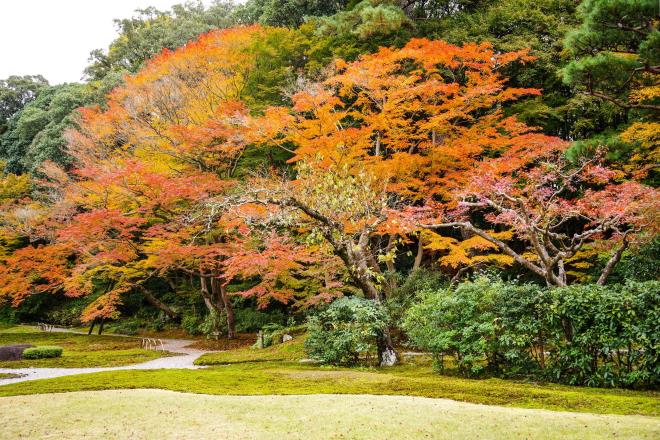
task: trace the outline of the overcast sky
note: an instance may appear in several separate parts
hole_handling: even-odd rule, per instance
[[[0,80],[12,75],[28,75],[41,74],[52,84],[80,81],[91,50],[98,48],[106,48],[117,35],[112,19],[132,16],[135,9],[154,6],[162,10],[169,9],[172,4],[183,3],[183,0],[0,0]],[[211,0],[205,0],[204,4],[210,4]]]

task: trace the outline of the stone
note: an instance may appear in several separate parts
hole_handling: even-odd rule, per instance
[[[289,341],[293,340],[293,336],[292,336],[289,334],[284,334],[282,337],[282,341],[283,343]]]
[[[396,364],[397,362],[397,357],[396,353],[392,350],[390,349],[386,349],[382,354],[382,359],[380,365],[381,366],[392,366]]]
[[[33,345],[27,344],[21,344],[17,345],[5,346],[0,347],[0,361],[12,361],[21,360],[23,357],[23,351],[28,348],[34,347]]]

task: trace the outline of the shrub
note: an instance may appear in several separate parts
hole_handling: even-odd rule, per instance
[[[145,323],[137,319],[126,319],[116,323],[113,327],[113,332],[117,334],[130,335],[137,335],[140,328],[143,328]]]
[[[285,324],[286,320],[284,313],[278,310],[270,311],[262,311],[258,310],[254,307],[247,307],[243,308],[235,308],[236,331],[241,332],[255,332],[270,324],[277,324],[281,326]]]
[[[505,376],[521,375],[576,385],[597,386],[654,387],[660,383],[660,327],[660,281],[632,282],[614,286],[580,285],[549,289],[531,284],[517,285],[481,279],[459,285],[456,289],[430,290],[420,294],[421,302],[410,308],[406,315],[403,326],[414,345],[432,353],[437,365],[442,367],[444,355],[454,356],[460,372],[466,375],[478,374],[487,369]]]
[[[55,346],[42,346],[38,347],[28,348],[23,352],[23,359],[34,359],[57,358],[62,356],[63,350],[61,347]]]
[[[201,321],[199,317],[195,315],[187,314],[182,317],[181,326],[185,331],[191,335],[197,335],[201,333],[200,329],[200,325]]]
[[[311,357],[325,363],[339,365],[354,365],[359,361],[361,354],[370,357],[377,354],[377,339],[381,336],[386,324],[386,314],[383,308],[372,301],[353,297],[351,298],[341,298],[333,302],[324,310],[309,318],[308,327],[309,335],[305,343],[306,350]]]
[[[436,368],[444,369],[444,355],[453,355],[460,371],[467,375],[479,374],[484,368],[488,357],[494,354],[495,335],[494,316],[494,303],[497,289],[485,278],[473,283],[462,283],[454,293],[451,289],[431,290],[420,293],[421,302],[410,308],[403,323],[403,328],[416,346],[433,353]],[[490,359],[490,365],[494,364],[494,359]]]

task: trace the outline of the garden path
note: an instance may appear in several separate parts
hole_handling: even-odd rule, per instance
[[[184,339],[174,339],[158,338],[163,344],[161,348],[167,351],[180,354],[176,356],[167,356],[141,363],[123,366],[113,367],[71,368],[18,368],[14,369],[6,368],[0,368],[0,373],[5,373],[19,375],[19,377],[0,380],[0,386],[7,384],[39,379],[52,378],[80,374],[93,373],[105,371],[126,370],[178,369],[193,369],[204,368],[194,364],[194,361],[202,355],[209,352],[204,350],[188,347],[195,341]],[[53,328],[52,331],[58,332],[81,333],[62,328]],[[111,335],[116,336],[131,337],[124,335]]]

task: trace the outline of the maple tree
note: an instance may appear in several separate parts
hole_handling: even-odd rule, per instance
[[[472,175],[468,185],[455,191],[460,201],[455,210],[442,214],[453,221],[425,225],[431,229],[459,228],[471,234],[488,245],[499,249],[514,261],[545,280],[548,285],[563,286],[568,284],[570,276],[579,277],[581,273],[570,270],[570,265],[588,267],[592,264],[580,260],[589,248],[611,253],[597,280],[597,284],[604,284],[630,243],[650,238],[657,233],[658,191],[636,182],[621,182],[617,180],[621,173],[611,170],[592,160],[577,165],[566,161],[562,148],[533,157],[534,162],[512,171],[501,165],[512,161],[508,154],[482,164]],[[495,233],[476,226],[469,216],[477,211],[491,224],[506,228],[507,234]],[[514,236],[526,244],[524,252],[517,251],[508,243]]]
[[[504,117],[500,105],[523,96],[538,94],[537,90],[508,87],[500,69],[511,63],[532,61],[526,51],[496,54],[489,44],[456,46],[443,41],[413,40],[401,49],[382,48],[374,55],[366,55],[351,64],[338,59],[333,73],[322,83],[302,84],[302,89],[293,96],[293,108],[269,108],[258,125],[263,142],[289,150],[297,170],[296,181],[263,186],[253,185],[255,195],[260,201],[298,210],[302,217],[294,227],[317,232],[343,261],[353,281],[368,297],[381,302],[395,285],[386,272],[393,272],[397,243],[419,233],[420,228],[406,209],[430,202],[439,206],[451,206],[453,189],[463,185],[469,180],[469,172],[487,156],[510,152],[508,166],[513,169],[537,153],[563,144],[560,140],[540,134],[511,117]],[[393,350],[390,340],[381,343],[380,355]],[[453,251],[461,245],[447,242]]]

